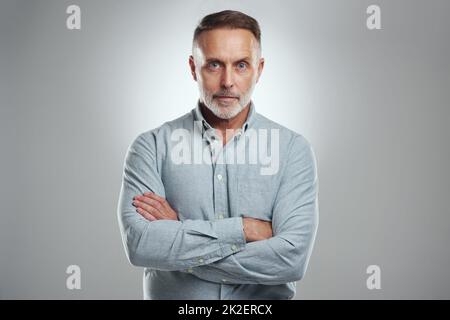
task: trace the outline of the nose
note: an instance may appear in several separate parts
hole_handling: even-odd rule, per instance
[[[228,88],[232,88],[234,84],[233,73],[233,72],[232,68],[227,66],[224,70],[222,74],[221,82],[221,86],[228,89]]]

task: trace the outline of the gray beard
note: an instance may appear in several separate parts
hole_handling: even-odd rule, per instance
[[[240,97],[239,101],[237,106],[229,107],[220,107],[217,102],[213,100],[212,96],[206,95],[202,102],[215,116],[221,119],[225,119],[227,120],[233,118],[241,112],[248,104],[251,100],[251,96],[254,90],[255,84],[253,84],[246,94]]]
[[[231,107],[219,107],[216,103],[212,102],[213,103],[204,103],[207,108],[217,117],[223,119],[229,119],[233,118],[241,112],[245,107],[245,104],[244,106],[239,103],[238,105]]]

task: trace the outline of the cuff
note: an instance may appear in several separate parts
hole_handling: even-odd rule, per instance
[[[223,257],[233,254],[244,249],[246,243],[242,217],[232,217],[221,220],[217,220],[213,222],[214,230],[218,237],[219,242],[222,248]]]

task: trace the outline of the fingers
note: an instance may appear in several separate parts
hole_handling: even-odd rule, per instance
[[[165,209],[170,211],[171,209],[170,205],[168,203],[165,198],[162,197],[154,193],[150,192],[145,192],[144,195],[145,196],[155,200],[156,201],[162,205]]]
[[[143,209],[141,208],[137,208],[137,212],[140,214],[146,219],[150,221],[154,221],[157,220],[155,217]]]
[[[162,219],[179,220],[177,212],[172,209],[170,205],[166,199],[152,192],[146,192],[142,195],[138,195],[133,198],[133,205],[140,208],[144,210],[158,220]]]
[[[139,209],[141,209],[150,214],[155,218],[158,219],[164,219],[164,215],[156,208],[154,207],[150,200],[152,200],[151,199],[144,201],[143,197],[136,197],[136,199],[141,199],[139,200],[135,200],[133,201],[133,205],[137,207]]]
[[[143,202],[142,206],[145,210],[147,207],[148,206],[150,206],[157,210],[159,216],[163,217],[167,214],[165,214],[165,209],[161,203],[149,197],[143,196],[136,197],[139,205],[139,202]]]

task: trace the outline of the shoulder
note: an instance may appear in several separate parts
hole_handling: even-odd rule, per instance
[[[257,119],[255,127],[260,128],[268,128],[277,130],[279,138],[279,150],[280,160],[283,164],[284,170],[284,175],[290,176],[294,176],[299,173],[302,172],[310,176],[311,179],[317,175],[317,163],[316,156],[310,141],[301,134],[278,123],[262,115],[257,113]]]
[[[311,143],[301,134],[278,123],[256,112],[255,116],[257,121],[254,122],[258,124],[254,126],[257,129],[267,129],[271,130],[275,129],[278,133],[281,146],[283,144],[288,151],[298,151],[303,150],[312,149]]]

